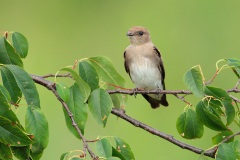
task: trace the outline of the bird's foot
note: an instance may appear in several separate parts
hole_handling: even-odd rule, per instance
[[[159,93],[160,92],[163,90],[159,88],[157,89]],[[158,98],[160,98],[160,94],[158,94]]]
[[[137,87],[133,89],[133,94],[136,99],[136,94],[137,96],[136,91],[137,91],[140,89]]]

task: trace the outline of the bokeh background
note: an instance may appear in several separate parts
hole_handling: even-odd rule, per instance
[[[18,31],[27,37],[30,47],[28,56],[24,61],[25,69],[30,73],[40,75],[54,73],[61,68],[73,64],[76,59],[100,55],[107,56],[111,59],[118,72],[126,79],[126,88],[134,87],[123,66],[123,53],[129,42],[126,36],[127,31],[131,26],[139,25],[147,27],[151,34],[152,40],[162,53],[166,72],[166,87],[170,90],[186,89],[182,80],[184,73],[193,66],[200,64],[207,80],[214,74],[216,61],[223,58],[240,58],[240,2],[236,0],[200,0],[196,1],[188,0],[150,0],[146,1],[126,0],[117,1],[113,0],[70,0],[66,1],[60,0],[33,0],[0,0],[0,31],[2,35],[4,31]],[[111,114],[106,128],[99,127],[90,114],[85,133],[86,139],[95,139],[99,136],[115,135],[122,138],[130,144],[137,160],[154,159],[180,159],[189,160],[198,159],[199,155],[182,149],[164,140],[135,127]],[[149,105],[139,94],[137,98],[129,97],[125,109],[127,114],[161,131],[169,134],[182,141],[204,149],[211,147],[211,138],[217,133],[205,128],[204,138],[193,140],[185,140],[178,135],[175,125],[177,118],[183,111],[186,104],[171,95],[167,96],[170,106],[166,108],[162,107],[153,111]],[[38,85],[42,108],[49,122],[50,134],[49,144],[43,155],[42,160],[52,160],[59,159],[62,153],[69,151],[82,149],[82,143],[69,133],[65,125],[64,117],[61,104],[56,99],[51,92]],[[213,85],[228,89],[234,86],[237,79],[230,69],[225,69],[215,80]],[[16,112],[23,119],[26,107],[22,105]],[[198,99],[188,95],[186,99],[195,105]],[[90,145],[94,150],[94,144]],[[234,132],[238,129],[233,127]]]

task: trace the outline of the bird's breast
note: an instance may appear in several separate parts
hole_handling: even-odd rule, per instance
[[[151,90],[152,89],[158,89],[156,88],[162,89],[161,74],[158,67],[158,64],[149,57],[147,56],[140,56],[138,55],[131,59],[131,64],[129,65],[130,73],[132,80],[138,88],[147,89]]]

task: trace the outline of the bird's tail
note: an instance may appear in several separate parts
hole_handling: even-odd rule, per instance
[[[166,107],[168,106],[168,103],[166,99],[166,95],[164,94],[162,95],[161,100],[156,100],[158,99],[153,98],[146,94],[142,94],[142,95],[150,104],[153,109],[155,109],[159,107],[160,105],[160,104]]]

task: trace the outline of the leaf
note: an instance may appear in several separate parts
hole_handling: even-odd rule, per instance
[[[89,62],[85,61],[80,61],[79,66],[79,74],[84,81],[89,85],[92,91],[98,88],[99,86],[99,79],[98,74],[96,70]]]
[[[102,56],[98,56],[100,57],[92,57],[87,59],[92,65],[96,69],[99,76],[100,82],[103,82],[104,86],[101,83],[101,88],[112,89],[116,89],[116,87],[124,87],[125,85],[125,81],[123,77],[117,72],[112,63],[110,59],[106,57]],[[122,100],[122,96],[120,94],[116,96],[119,100],[120,101]],[[120,108],[122,106],[113,106],[116,108]],[[116,105],[115,103],[114,105]]]
[[[125,81],[123,77],[117,72],[112,63],[110,59],[106,57],[102,56],[98,56],[100,57],[94,57],[88,58],[89,62],[94,66],[97,71],[100,78],[102,81],[115,85],[124,87]],[[108,86],[108,88],[113,88],[115,87]]]
[[[0,69],[4,69],[8,71],[12,74],[17,84],[24,96],[28,105],[32,107],[40,107],[40,104],[39,95],[36,88],[35,84],[32,79],[26,71],[25,71],[21,68],[17,66],[13,65],[5,65]]]
[[[220,144],[216,153],[216,160],[236,160],[237,158],[234,150],[232,146],[228,144],[224,143]]]
[[[65,102],[67,102],[69,98],[70,94],[69,88],[63,83],[59,82],[56,83],[56,88],[57,92],[62,100]]]
[[[66,68],[63,68],[59,71],[66,71],[70,73],[73,79],[74,79],[80,90],[80,91],[84,98],[84,102],[86,102],[87,101],[91,91],[91,89],[87,83],[72,69],[68,67],[64,67]]]
[[[105,128],[106,123],[110,113],[113,106],[110,95],[104,90],[99,88],[99,89],[94,90],[91,94],[88,101],[90,111],[93,116],[98,123],[99,124],[104,126]]]
[[[116,148],[118,152],[120,152],[121,155],[127,160],[132,160],[136,159],[134,157],[134,155],[129,145],[129,144],[126,143],[123,139],[116,137],[114,137],[116,144]]]
[[[87,103],[84,103],[84,97],[82,97],[80,90],[77,84],[74,84],[74,85],[70,87],[70,96],[68,101],[67,102],[69,109],[73,115],[73,117],[82,134],[84,134],[84,131],[87,120],[88,115],[87,110]],[[64,113],[65,117],[66,124],[70,132],[76,137],[80,139],[80,137],[78,133],[74,127],[72,126],[72,122],[67,111],[63,108]]]
[[[12,156],[13,157],[9,146],[5,144],[0,142],[0,159],[3,160],[12,160]]]
[[[0,91],[1,97],[0,101],[5,101],[9,103],[11,102],[11,97],[8,91],[5,87],[0,84]]]
[[[122,160],[126,160],[123,156],[118,150],[113,147],[112,148],[112,156],[117,157]]]
[[[28,160],[30,156],[30,146],[24,146],[20,147],[11,147],[11,149],[15,157],[20,160]]]
[[[42,111],[38,108],[28,107],[27,110],[25,118],[25,122],[26,130],[29,134],[33,135],[33,141],[34,141],[31,147],[31,152],[32,156],[37,155],[40,153],[42,153],[45,148],[47,147],[49,139],[48,123]]]
[[[231,103],[227,101],[224,101],[222,102],[224,107],[225,107],[225,109],[227,120],[226,126],[230,125],[233,121],[235,117],[235,111],[234,107]]]
[[[13,146],[23,146],[30,145],[32,142],[30,138],[16,125],[12,124],[13,123],[9,120],[1,116],[0,117],[0,142]]]
[[[20,57],[16,52],[14,48],[9,43],[6,39],[5,37],[1,37],[0,40],[0,64],[10,64],[17,65],[21,67],[23,67],[23,63]]]
[[[229,58],[224,60],[228,61],[228,65],[232,68],[233,72],[235,73],[238,78],[240,78],[240,60],[235,58]]]
[[[4,117],[11,121],[12,124],[16,125],[20,128],[22,129],[22,127],[19,120],[18,119],[16,115],[11,109],[11,108],[7,102],[2,100],[2,98],[0,98],[0,109],[1,107],[0,112],[0,116]],[[0,97],[2,96],[0,93]]]
[[[122,160],[120,158],[116,157],[108,157],[107,160]]]
[[[225,138],[231,135],[233,135],[233,132],[230,130],[226,130],[228,131],[224,131],[217,134],[216,136],[212,137],[213,146],[214,145],[216,145],[223,141]],[[234,141],[234,137],[230,139],[226,142],[225,143],[233,142]]]
[[[186,135],[184,133],[185,129],[186,115],[188,113],[184,112],[178,117],[176,124],[176,127],[179,134],[183,137]]]
[[[12,41],[13,45],[17,52],[20,56],[21,58],[25,58],[27,56],[28,52],[28,42],[27,40],[21,33],[17,32],[13,32],[12,37]]]
[[[43,151],[39,153],[34,153],[30,152],[30,155],[33,160],[40,160],[43,154]]]
[[[231,145],[233,148],[235,152],[235,154],[238,160],[239,158],[240,160],[240,142],[237,140],[233,142],[230,142],[229,145]]]
[[[100,157],[108,158],[112,156],[112,148],[111,144],[108,139],[104,138],[101,139],[96,142],[96,147],[97,155]]]
[[[227,128],[223,123],[219,117],[215,114],[214,115],[214,111],[213,111],[211,106],[208,106],[206,101],[201,101],[197,104],[196,109],[196,114],[199,121],[207,127],[213,130],[219,131],[223,131],[227,130]]]
[[[18,104],[19,103],[19,99],[22,97],[22,93],[13,75],[7,68],[3,67],[1,67],[1,71],[2,79],[4,87],[8,90],[9,93],[11,98],[11,102],[15,104]]]
[[[219,100],[223,101],[227,101],[231,103],[232,102],[232,98],[230,97],[226,91],[220,88],[213,87],[209,86],[206,86],[204,90],[204,93],[209,96],[212,96]]]
[[[231,67],[240,67],[240,60],[235,58],[227,58],[229,59],[224,59],[229,63],[227,64]]]
[[[204,96],[203,89],[203,83],[202,76],[199,71],[193,68],[186,72],[186,74],[184,76],[184,81],[189,90],[197,97],[202,98]]]
[[[187,112],[182,113],[178,119],[177,122],[177,127],[179,134],[183,137],[187,139],[191,139],[200,138],[203,136],[204,129],[202,124],[198,121],[195,111],[191,109],[188,109]]]

